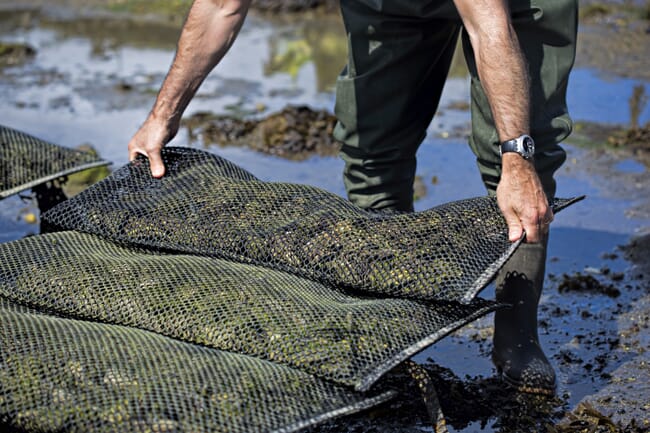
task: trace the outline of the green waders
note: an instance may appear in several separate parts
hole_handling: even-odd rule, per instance
[[[460,33],[471,78],[471,100],[472,134],[469,141],[488,192],[494,195],[501,173],[499,142],[487,100],[478,77],[472,49],[453,3],[448,0],[413,1],[401,0],[341,0],[341,8],[348,38],[348,63],[338,80],[335,112],[339,121],[334,134],[343,144],[341,154],[345,162],[344,181],[350,200],[363,208],[413,210],[413,184],[416,166],[415,154],[436,111]],[[559,144],[570,133],[572,125],[565,102],[568,77],[574,61],[577,26],[577,0],[556,0],[524,1],[510,0],[510,9],[514,27],[528,63],[531,80],[531,132],[536,144],[535,165],[548,197],[555,195],[554,173],[565,160],[566,154]],[[497,282],[497,299],[514,305],[511,314],[523,301],[529,314],[533,314],[535,330],[515,331],[518,319],[495,313],[495,362],[506,378],[515,383],[542,375],[538,367],[534,373],[527,372],[531,365],[543,364],[548,367],[545,378],[520,386],[526,389],[549,388],[556,378],[541,350],[528,350],[532,345],[537,347],[536,310],[543,279],[546,249],[543,241],[542,250],[531,263],[532,255],[516,253],[503,269]],[[531,286],[529,295],[512,297],[514,282],[523,280],[537,282],[516,287]],[[508,341],[527,353],[539,352],[541,356],[516,355],[506,346]],[[531,343],[519,341],[519,335],[530,336]],[[519,278],[507,278],[515,273]]]

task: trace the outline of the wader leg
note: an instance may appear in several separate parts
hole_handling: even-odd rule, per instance
[[[572,125],[566,106],[566,92],[569,73],[574,62],[577,24],[577,2],[573,0],[551,1],[511,1],[511,10],[518,37],[529,66],[532,84],[531,93],[532,101],[531,133],[536,143],[535,165],[548,198],[554,197],[556,186],[553,175],[565,160],[566,154],[558,143],[569,135]],[[553,394],[555,386],[555,373],[539,344],[537,332],[537,308],[543,285],[545,268],[547,239],[538,244],[522,244],[497,276],[496,300],[511,304],[512,308],[496,312],[493,359],[505,379],[522,391]],[[466,33],[462,39],[472,79],[472,133],[470,144],[476,156],[482,178],[490,194],[494,194],[501,174],[501,167],[498,147],[499,141],[485,95],[479,82],[471,48]]]
[[[363,208],[413,210],[413,186],[416,164],[415,152],[425,136],[427,128],[436,110],[458,38],[459,22],[445,19],[425,19],[418,16],[381,13],[360,1],[341,1],[341,7],[348,38],[348,64],[338,80],[335,111],[338,121],[334,136],[343,143],[341,155],[345,162],[344,181],[349,199]]]
[[[495,328],[492,357],[494,364],[501,373],[504,380],[523,392],[552,395],[555,390],[556,375],[553,368],[544,354],[538,339],[537,309],[543,286],[545,267],[547,239],[535,244],[522,243],[498,275],[496,283],[496,301],[511,304],[511,308],[502,309],[495,312]]]

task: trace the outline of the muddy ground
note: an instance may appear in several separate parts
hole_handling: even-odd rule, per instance
[[[493,374],[463,375],[435,359],[420,359],[436,384],[447,420],[452,431],[547,432],[649,432],[650,425],[650,226],[640,228],[632,239],[600,257],[578,272],[548,276],[548,294],[540,308],[540,331],[552,352],[552,362],[557,367],[561,384],[558,395],[553,398],[520,395],[504,387]],[[650,5],[644,2],[597,2],[583,1],[577,66],[596,68],[613,76],[650,80]],[[633,113],[629,123],[621,124],[579,122],[570,142],[581,150],[581,158],[588,160],[591,173],[596,179],[607,179],[607,195],[638,198],[628,211],[631,216],[650,222],[649,125],[634,120]],[[248,133],[267,138],[261,151],[302,161],[309,152],[336,153],[336,144],[329,141],[323,144],[321,134],[331,132],[332,120],[326,113],[288,108],[289,117],[270,114],[266,118],[274,131],[259,127],[259,122],[247,123],[238,116],[215,118],[212,114],[185,119],[188,130],[204,131],[212,125],[213,137],[220,146],[225,123],[234,135]],[[421,401],[409,397],[417,393],[414,386],[405,380],[403,398],[364,413],[330,422],[310,430],[314,432],[409,432],[432,431]],[[73,20],[76,15],[102,13],[115,13],[114,2],[101,0],[13,1],[0,0],[0,8],[41,6]],[[492,324],[486,318],[447,338],[449,347],[457,346],[489,357]],[[36,54],[30,46],[6,46],[0,52],[0,61],[10,65],[27,62]],[[172,2],[178,8],[158,15],[147,12],[140,20],[176,28],[182,18],[183,2]],[[618,172],[614,167],[631,159],[645,165],[645,171]],[[647,103],[647,95],[641,94],[629,100],[640,112]],[[301,116],[318,129],[294,128],[292,123]],[[124,88],[124,93],[140,97],[132,88]],[[143,36],[155,34],[148,27]],[[575,394],[583,396],[576,402]]]

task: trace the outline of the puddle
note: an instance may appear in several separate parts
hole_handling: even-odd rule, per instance
[[[626,159],[615,164],[613,167],[615,170],[626,173],[643,173],[646,171],[646,167],[642,164],[637,161],[629,159]]]
[[[642,86],[646,89],[645,94],[650,93],[650,84],[642,80],[609,76],[590,69],[577,68],[573,70],[569,80],[569,84],[567,96],[567,101],[572,117],[576,120],[594,121],[609,124],[618,124],[629,126],[631,116],[630,99],[634,93],[635,87]],[[650,120],[650,104],[647,104],[639,114],[639,123],[644,124]]]
[[[39,232],[39,226],[37,221],[33,223],[28,222],[30,217],[26,218],[27,215],[31,214],[38,218],[39,213],[37,207],[31,203],[22,201],[18,196],[13,196],[0,201],[0,242],[6,242],[20,238],[31,234],[35,234]]]
[[[136,26],[101,19],[56,20],[31,10],[13,14],[6,11],[0,15],[0,41],[28,44],[36,49],[36,56],[25,64],[0,70],[0,97],[3,101],[2,123],[63,146],[75,147],[88,142],[117,168],[127,162],[127,143],[147,114],[172,59],[178,28],[148,24]],[[291,104],[332,111],[334,101],[333,85],[345,59],[345,40],[338,20],[304,18],[297,21],[271,20],[251,15],[228,56],[207,79],[186,112],[186,116],[206,110],[218,114],[256,113],[266,116]],[[590,171],[591,157],[586,150],[568,145],[568,161],[558,174],[558,196],[566,197],[587,194],[587,199],[557,215],[549,244],[548,287],[558,287],[555,277],[606,266],[613,272],[624,272],[628,264],[617,249],[639,230],[650,227],[650,216],[627,213],[640,200],[649,200],[643,182],[638,190],[628,178],[617,178],[615,182],[631,185],[613,193],[607,185],[607,175]],[[557,369],[560,381],[559,393],[570,405],[605,386],[608,376],[590,375],[584,364],[598,364],[594,358],[602,354],[608,338],[615,338],[617,331],[615,319],[602,328],[602,335],[589,344],[573,342],[574,335],[590,333],[596,317],[600,324],[636,293],[631,289],[619,299],[575,293],[561,294],[554,288],[543,295],[540,319],[548,325],[540,331],[542,342]],[[418,211],[444,202],[485,194],[472,155],[464,139],[469,123],[469,113],[459,102],[469,98],[469,78],[456,74],[446,83],[440,109],[418,154],[418,175],[422,180],[424,196],[415,203]],[[343,165],[338,157],[314,157],[298,162],[262,154],[246,148],[213,146],[208,148],[266,180],[306,183],[344,196],[341,174]],[[640,80],[610,78],[588,69],[576,69],[569,83],[569,108],[576,119],[594,122],[628,124],[630,117],[629,99],[635,86],[648,84]],[[420,362],[432,358],[461,378],[494,375],[489,357],[490,337],[480,337],[492,320],[489,316],[417,355]],[[24,214],[35,211],[15,196],[0,202],[0,243],[35,233],[39,225],[26,223]],[[644,166],[632,160],[620,161],[612,167],[626,176],[647,174]],[[469,420],[453,432],[500,431],[476,420]],[[615,349],[602,372],[609,372],[625,360],[625,354]],[[198,146],[182,128],[172,145]],[[650,106],[638,113],[640,124],[650,121]],[[573,355],[586,362],[567,362]],[[493,297],[491,286],[482,296]]]

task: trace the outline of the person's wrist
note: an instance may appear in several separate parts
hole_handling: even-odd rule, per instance
[[[521,155],[515,152],[509,152],[501,155],[501,160],[504,171],[509,167],[515,167],[519,168],[523,167],[528,168],[534,168],[534,161],[532,158],[528,159],[525,158]]]
[[[499,146],[499,151],[501,155],[509,153],[515,153],[521,155],[524,159],[531,160],[535,154],[535,143],[533,137],[525,133],[501,142]]]
[[[165,111],[152,110],[149,115],[146,122],[146,128],[148,132],[154,136],[154,139],[159,139],[162,143],[164,145],[174,137],[178,129],[180,122],[180,118],[176,118],[174,114],[169,114]]]
[[[168,128],[168,125],[176,121],[179,116],[178,113],[162,108],[160,109],[156,109],[152,110],[149,116],[151,123]]]
[[[513,182],[518,183],[528,181],[532,176],[536,175],[536,172],[533,161],[525,159],[520,155],[514,153],[512,154],[504,154],[502,157],[502,167],[501,180],[507,180],[505,184],[510,184]]]

